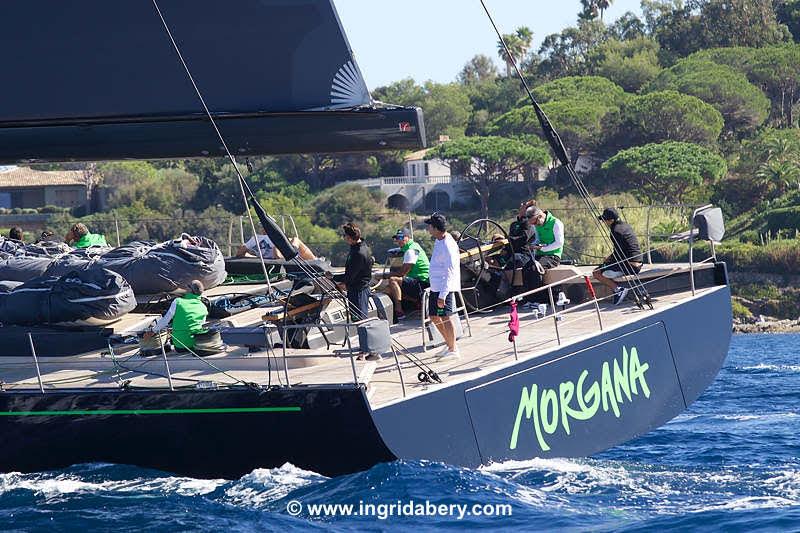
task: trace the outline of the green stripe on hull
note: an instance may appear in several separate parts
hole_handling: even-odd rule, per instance
[[[107,415],[152,415],[175,414],[219,414],[242,413],[287,412],[301,412],[301,407],[290,406],[292,407],[264,407],[242,408],[212,408],[180,409],[121,409],[117,410],[113,409],[83,410],[49,411],[8,411],[4,412],[0,411],[0,416],[84,416]]]

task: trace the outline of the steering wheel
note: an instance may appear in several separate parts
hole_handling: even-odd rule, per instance
[[[497,289],[490,272],[490,256],[503,256],[509,259],[515,254],[506,230],[495,221],[490,219],[478,219],[467,225],[461,233],[458,242],[459,248],[462,252],[461,266],[462,274],[462,291],[466,305],[470,312],[475,312],[498,301],[496,293]],[[502,236],[503,244],[498,248],[489,251],[484,248],[494,243],[497,236]],[[464,252],[470,254],[464,258]]]

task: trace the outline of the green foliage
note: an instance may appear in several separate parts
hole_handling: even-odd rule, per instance
[[[702,50],[692,55],[692,59],[703,59],[730,66],[746,75],[751,82],[762,89],[772,102],[772,123],[781,126],[793,126],[797,124],[795,108],[800,98],[800,44],[785,44],[785,45],[756,48],[739,47],[735,48]]]
[[[627,97],[624,90],[612,81],[599,76],[570,76],[546,83],[535,88],[533,94],[541,104],[553,101],[573,100],[582,101],[593,101],[610,108],[619,107],[626,101]]]
[[[426,158],[440,158],[462,169],[464,177],[473,185],[481,200],[483,214],[488,217],[489,207],[489,199],[501,184],[517,177],[523,173],[526,168],[546,165],[550,159],[549,154],[543,146],[524,142],[520,140],[493,136],[485,137],[467,137],[441,144],[429,152]]]
[[[699,50],[710,48],[743,46],[752,47],[763,47],[784,42],[790,39],[790,34],[786,26],[777,21],[772,0],[688,0],[684,5],[676,1],[652,11],[655,15],[650,26],[661,47],[663,60],[668,64]]]
[[[707,199],[709,188],[727,172],[727,165],[722,158],[703,147],[689,143],[670,141],[658,144],[650,144],[621,151],[601,166],[612,178],[646,202],[682,203],[693,200],[700,201]]]
[[[723,129],[723,117],[714,107],[693,96],[681,94],[674,91],[659,91],[631,98],[623,107],[620,130],[623,137],[620,143],[624,146],[665,141],[669,140],[690,142],[707,145],[713,145]]]
[[[622,88],[604,78],[593,76],[563,78],[537,87],[534,91],[537,98],[542,104],[543,109],[569,149],[579,152],[595,149],[614,133],[618,120],[617,116],[621,104],[626,100],[626,95]],[[542,131],[534,111],[530,104],[512,110],[496,119],[487,129],[491,134],[515,137],[534,134],[541,136]]]
[[[313,205],[316,213],[316,222],[324,226],[337,228],[346,222],[358,219],[367,219],[377,217],[384,209],[384,199],[379,191],[365,188],[355,184],[341,184],[325,191],[316,198]]]
[[[793,37],[796,42],[800,41],[800,0],[783,0],[776,3],[776,13],[779,23],[785,24],[788,28]]]
[[[794,129],[779,130],[767,129],[760,133],[758,137],[743,143],[741,154],[735,169],[735,173],[742,178],[750,180],[757,189],[758,196],[751,203],[740,205],[745,208],[753,207],[758,200],[776,198],[791,189],[797,189],[800,185],[800,130]]]
[[[503,41],[498,41],[497,46],[498,54],[500,58],[506,65],[506,75],[510,77],[513,73],[513,66],[514,60],[519,61],[525,56],[532,42],[533,34],[531,30],[524,26],[517,29],[516,33],[503,35]],[[513,57],[508,56],[505,49],[507,47]],[[502,45],[504,40],[505,46]]]
[[[732,298],[731,305],[732,303],[732,310],[734,318],[738,319],[743,320],[751,319],[753,316],[752,312],[737,298]]]
[[[429,144],[433,144],[442,135],[446,135],[453,139],[464,136],[472,109],[469,98],[463,87],[457,84],[438,84],[430,82],[425,84],[426,95],[422,106],[425,113],[426,136]]]
[[[541,60],[537,67],[537,74],[546,79],[553,79],[567,76],[586,75],[587,71],[588,53],[608,38],[608,31],[602,21],[596,20],[578,20],[578,27],[569,27],[558,33],[546,36],[539,50]]]
[[[658,58],[658,44],[653,40],[643,37],[627,40],[611,39],[600,45],[590,53],[588,59],[590,72],[607,78],[623,88],[626,92],[637,92],[657,76],[661,70]]]
[[[483,83],[494,80],[498,74],[496,66],[491,58],[482,54],[478,54],[465,64],[458,76],[458,81],[464,85],[474,85]]]
[[[662,72],[648,87],[648,91],[672,90],[694,96],[713,106],[721,113],[728,129],[739,131],[752,130],[763,124],[769,116],[770,102],[760,89],[750,83],[745,76],[731,67],[706,60],[686,59],[680,61],[670,68]]]

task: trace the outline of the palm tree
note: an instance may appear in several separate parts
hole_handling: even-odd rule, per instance
[[[761,164],[756,173],[756,177],[771,191],[775,191],[778,195],[782,194],[797,183],[800,183],[800,150],[797,145],[782,137],[776,137],[769,140],[766,147],[766,160]]]
[[[610,7],[610,6],[613,2],[613,0],[596,0],[596,5],[600,12],[600,20],[603,21],[603,19],[604,11]]]
[[[514,60],[520,61],[525,56],[532,43],[533,37],[533,32],[527,27],[524,26],[517,29],[516,33],[503,35],[504,39],[512,57],[508,57],[504,47],[502,41],[498,41],[498,53],[501,59],[506,64],[506,75],[511,77],[513,70]]]

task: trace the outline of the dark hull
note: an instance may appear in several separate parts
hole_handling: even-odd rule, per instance
[[[262,392],[245,388],[237,390],[167,392],[67,392],[42,395],[35,393],[0,393],[0,412],[34,412],[23,416],[0,416],[0,471],[39,471],[87,462],[107,462],[138,465],[203,478],[237,478],[259,467],[278,467],[286,462],[327,475],[336,475],[365,469],[377,463],[394,459],[378,435],[370,416],[362,389],[351,386],[337,387],[296,387]],[[224,412],[230,409],[253,409],[249,412]],[[144,411],[136,414],[126,414],[133,410]]]
[[[651,431],[683,412],[712,382],[726,357],[731,335],[730,293],[726,286],[698,298],[542,356],[509,366],[476,379],[457,383],[371,411],[362,389],[351,386],[304,386],[264,391],[248,389],[209,391],[75,391],[54,393],[6,392],[0,395],[0,471],[34,471],[96,461],[132,464],[201,477],[236,477],[260,467],[276,467],[286,462],[330,476],[356,471],[396,458],[436,460],[469,467],[509,459],[589,456]],[[255,412],[207,412],[201,410],[245,408]],[[139,409],[160,411],[131,413]],[[36,414],[8,415],[22,411]]]

